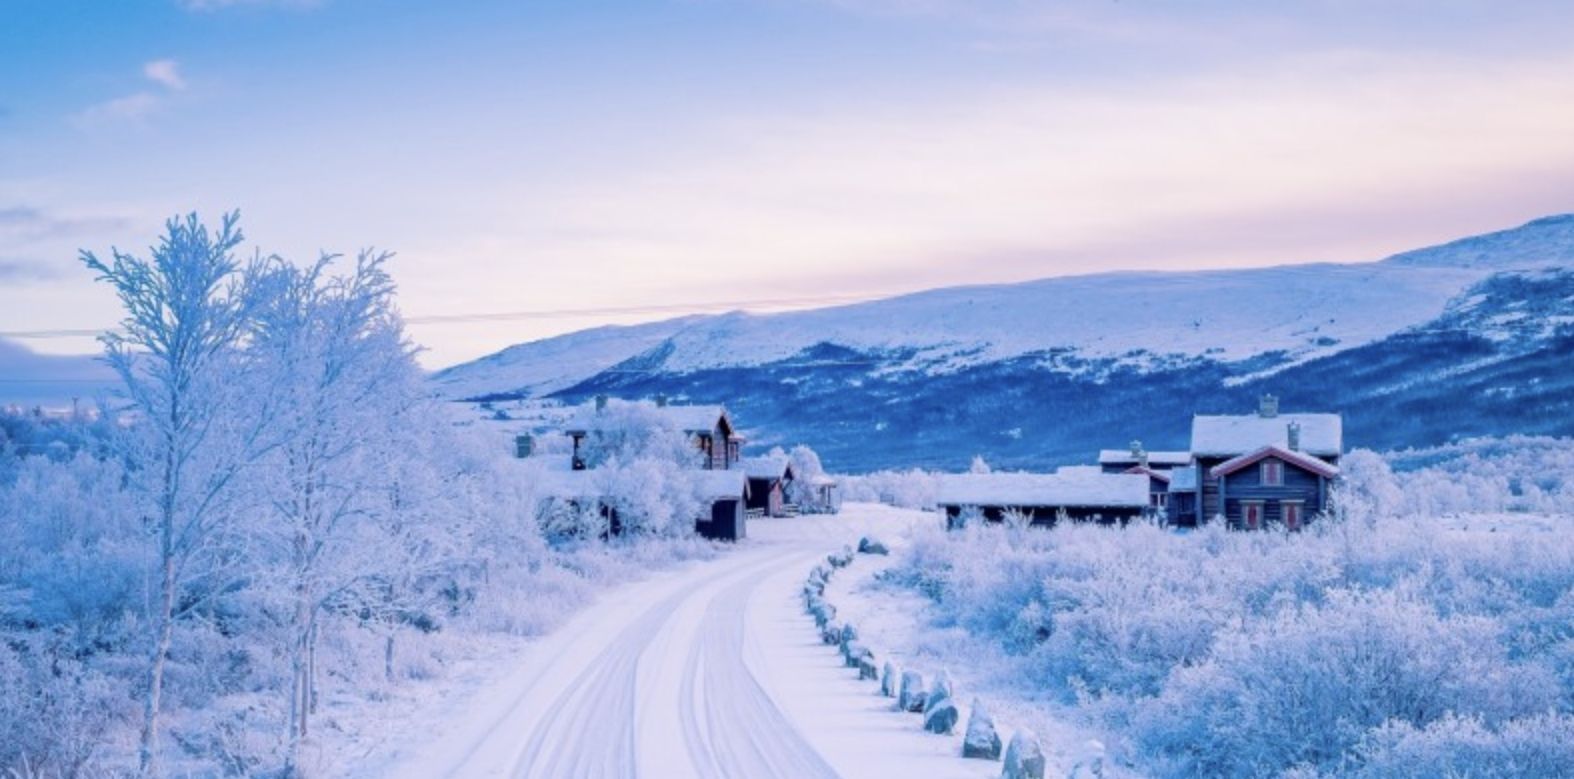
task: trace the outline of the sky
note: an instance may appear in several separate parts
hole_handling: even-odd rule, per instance
[[[390,0],[0,0],[0,333],[110,327],[119,317],[113,299],[77,262],[79,249],[145,252],[171,214],[239,211],[249,247],[301,261],[371,246],[398,252],[392,268],[425,365],[438,368],[553,333],[701,310],[775,310],[941,287],[1128,269],[1182,270],[1369,259],[1574,209],[1574,4],[1559,0],[1118,0],[589,0],[437,3]],[[35,351],[91,352],[91,338],[24,339]],[[456,316],[515,312],[529,316],[445,321]]]

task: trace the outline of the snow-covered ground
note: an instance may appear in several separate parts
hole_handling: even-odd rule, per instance
[[[908,588],[881,581],[881,575],[897,565],[910,540],[906,532],[879,536],[892,552],[887,556],[859,555],[852,565],[832,579],[826,590],[826,600],[836,606],[838,618],[856,626],[861,641],[898,667],[919,670],[929,679],[942,669],[952,677],[964,724],[975,697],[989,709],[1004,741],[1015,729],[1026,728],[1038,735],[1046,756],[1048,776],[1068,776],[1098,755],[1099,734],[1057,712],[1063,707],[1034,692],[1034,685],[1011,679],[999,647],[958,627],[934,627],[932,602]],[[849,504],[854,512],[911,516],[910,526],[940,522],[936,513],[863,504]],[[1136,775],[1105,760],[1104,777],[1124,777]]]
[[[960,738],[923,733],[917,715],[896,713],[871,682],[857,680],[856,671],[843,667],[834,648],[820,644],[813,623],[803,614],[799,593],[806,572],[827,554],[869,533],[895,539],[932,515],[863,504],[849,504],[841,515],[751,521],[750,538],[726,555],[611,589],[591,609],[510,657],[500,657],[493,674],[469,674],[461,683],[469,691],[441,696],[427,708],[411,711],[406,726],[392,725],[383,749],[358,760],[349,775],[416,777],[562,776],[759,777],[981,777],[998,775],[1000,764],[960,758]]]

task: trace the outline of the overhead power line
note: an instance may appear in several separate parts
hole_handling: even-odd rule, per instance
[[[608,307],[523,310],[496,312],[410,316],[403,320],[410,325],[436,325],[573,318],[600,316],[658,314],[695,314],[755,308],[792,308],[860,302],[875,299],[866,295],[823,296],[738,300]],[[0,337],[32,340],[95,337],[109,331],[105,329],[83,328],[54,329],[0,331]]]

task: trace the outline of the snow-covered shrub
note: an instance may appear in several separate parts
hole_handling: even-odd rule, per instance
[[[1300,532],[1231,532],[1213,525],[1182,534],[1141,522],[1121,528],[1063,522],[1049,530],[976,524],[957,531],[918,530],[889,578],[930,598],[941,627],[956,626],[995,645],[1003,677],[1021,680],[1108,731],[1114,744],[1146,771],[1162,776],[1365,775],[1499,775],[1489,765],[1525,766],[1512,775],[1571,775],[1574,761],[1560,739],[1574,710],[1574,535],[1555,530],[1567,517],[1479,525],[1410,514],[1428,490],[1448,479],[1413,481],[1414,471],[1397,476],[1376,457],[1356,452],[1349,459],[1337,514]],[[1449,500],[1494,510],[1511,507],[1508,473],[1489,470]],[[1555,495],[1562,483],[1537,487]]]
[[[1540,713],[1508,721],[1493,729],[1477,717],[1464,717],[1451,714],[1420,728],[1403,721],[1393,721],[1373,731],[1359,749],[1359,767],[1342,775],[1375,779],[1432,779],[1436,777],[1491,776],[1540,777],[1567,776],[1570,766],[1574,766],[1574,716],[1566,711]]]
[[[938,483],[935,475],[919,469],[905,471],[879,471],[862,475],[844,477],[843,492],[845,500],[882,503],[902,508],[931,509],[935,507]]]

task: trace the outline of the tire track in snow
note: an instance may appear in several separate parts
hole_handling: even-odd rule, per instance
[[[684,603],[727,588],[736,580],[758,576],[758,564],[769,560],[757,560],[756,555],[741,553],[735,561],[694,587],[682,587],[647,609],[588,662],[584,670],[548,705],[525,747],[513,775],[519,779],[538,777],[601,777],[625,779],[639,774],[638,754],[639,674],[641,662],[656,636],[679,611]]]
[[[761,583],[772,574],[811,558],[794,556],[755,570],[745,586],[726,587],[710,601],[687,662],[681,701],[684,732],[691,760],[702,777],[778,777],[782,779],[836,779],[838,774],[785,716],[748,667],[744,659],[745,617],[748,605]],[[702,701],[703,721],[694,701]]]

